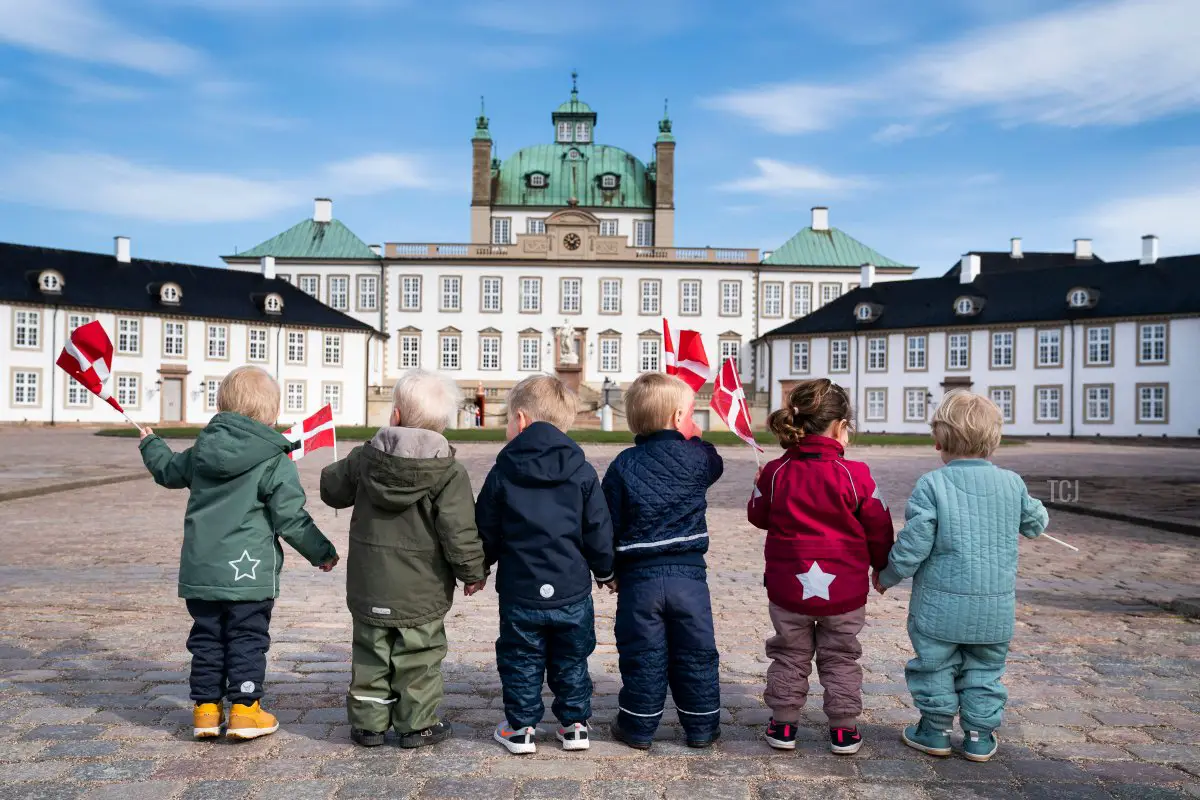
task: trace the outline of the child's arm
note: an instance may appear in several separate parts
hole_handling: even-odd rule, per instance
[[[864,482],[866,498],[860,505],[857,516],[864,529],[866,535],[871,566],[876,573],[882,572],[889,564],[889,552],[893,545],[894,529],[890,512],[874,479],[867,470]]]
[[[934,544],[937,524],[936,501],[929,482],[923,476],[917,483],[906,507],[906,522],[890,551],[888,567],[878,575],[879,583],[885,588],[889,588],[914,575],[923,562],[929,557]]]
[[[192,478],[192,448],[176,453],[159,437],[151,433],[143,438],[139,446],[144,464],[156,482],[161,486],[172,489],[186,488],[190,486]]]
[[[697,433],[697,436],[689,440],[694,443],[704,451],[707,461],[708,485],[711,486],[723,475],[723,460],[714,445],[701,439]]]
[[[475,523],[482,542],[485,564],[489,566],[497,562],[502,544],[502,534],[499,511],[502,500],[499,485],[499,473],[494,466],[486,478],[475,504]]]
[[[611,463],[601,483],[602,492],[607,506],[612,534],[614,541],[619,540],[625,531],[624,498],[625,490],[623,480]]]
[[[766,468],[760,468],[756,476],[755,484],[747,508],[747,517],[749,522],[756,527],[764,530],[768,529],[770,513],[770,499],[772,492],[772,485],[776,473],[784,465],[772,463],[768,464]]]
[[[445,558],[450,563],[455,577],[467,586],[485,580],[487,575],[484,562],[484,548],[476,523],[476,511],[469,479],[465,469],[458,465],[453,470],[450,479],[433,499],[434,521]]]
[[[335,508],[347,508],[353,506],[356,500],[361,446],[353,449],[346,458],[333,462],[322,469],[320,480],[320,498],[326,505]]]
[[[607,584],[614,579],[614,558],[613,527],[606,496],[600,485],[599,478],[593,473],[583,485],[584,506],[583,511],[583,553],[596,581],[601,584]]]
[[[305,508],[306,496],[300,482],[298,471],[294,462],[284,456],[279,456],[273,469],[264,476],[265,485],[263,492],[275,533],[282,538],[314,566],[324,566],[338,559],[334,546],[322,533]]]
[[[1028,490],[1022,480],[1022,509],[1019,530],[1020,534],[1032,539],[1041,535],[1047,527],[1049,522],[1048,513],[1041,501],[1028,494]]]

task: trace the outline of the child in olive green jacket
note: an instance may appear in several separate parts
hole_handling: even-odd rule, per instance
[[[278,539],[283,538],[314,565],[328,572],[338,563],[337,552],[305,510],[305,497],[296,467],[287,455],[294,445],[273,429],[280,403],[279,385],[262,369],[248,366],[233,370],[221,383],[216,396],[219,412],[199,434],[194,446],[177,454],[149,428],[143,430],[140,448],[144,464],[161,487],[189,489],[177,589],[194,621],[186,646],[193,655],[190,679],[195,738],[218,737],[225,724],[223,700],[227,695],[232,705],[226,735],[234,739],[249,739],[271,734],[279,727],[275,718],[261,709],[271,615],[284,556]]]

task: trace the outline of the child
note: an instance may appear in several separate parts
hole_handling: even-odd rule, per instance
[[[870,569],[884,569],[894,530],[889,511],[866,464],[843,459],[851,427],[851,403],[846,390],[825,378],[798,383],[786,397],[786,406],[770,414],[769,425],[787,452],[761,469],[747,510],[750,523],[768,531],[765,546],[765,581],[776,635],[766,641],[766,654],[770,659],[764,700],[773,713],[766,730],[767,744],[778,749],[795,749],[799,713],[806,703],[814,655],[824,690],[824,711],[828,719],[831,752],[841,755],[856,754],[864,742],[856,726],[862,707],[859,633],[865,624]]]
[[[560,725],[556,734],[565,751],[589,748],[592,685],[586,661],[596,645],[590,575],[612,590],[612,528],[595,470],[586,460],[582,449],[564,433],[575,419],[576,399],[560,380],[545,374],[522,379],[508,394],[507,442],[487,477],[476,504],[476,517],[488,564],[499,563],[496,586],[500,602],[500,632],[496,644],[497,665],[502,684],[506,720],[497,727],[493,737],[515,755],[536,752],[536,727],[545,712],[541,694],[544,674],[555,699],[552,710]]]
[[[722,475],[723,461],[711,444],[702,441],[693,419],[695,393],[676,376],[645,372],[626,391],[625,407],[629,428],[636,436],[635,447],[620,452],[607,471],[602,485],[613,522],[619,588],[615,632],[622,682],[618,715],[611,728],[613,738],[637,749],[649,749],[663,712],[668,683],[689,747],[708,748],[720,735],[720,697],[718,661],[704,555],[709,543],[706,522],[706,491]]]
[[[161,487],[189,489],[177,589],[194,621],[186,644],[192,655],[190,695],[194,703],[194,736],[199,739],[218,737],[226,723],[223,702],[226,695],[232,703],[226,736],[242,741],[268,735],[279,729],[276,718],[261,708],[272,609],[284,557],[278,539],[283,538],[313,565],[328,573],[338,562],[336,551],[305,510],[305,496],[295,464],[286,456],[295,446],[273,429],[280,405],[280,388],[273,378],[261,368],[243,365],[224,377],[217,391],[218,412],[199,434],[193,447],[176,454],[149,427],[143,430],[140,448],[144,464]]]
[[[464,583],[467,596],[483,589],[486,577],[482,545],[474,523],[474,506],[468,474],[442,433],[460,405],[461,392],[452,380],[419,369],[404,373],[394,388],[390,426],[381,428],[368,444],[353,449],[347,457],[322,469],[321,500],[335,508],[352,507],[346,599],[353,618],[352,677],[346,700],[352,741],[367,748],[384,744],[387,728],[394,727],[404,749],[436,744],[450,737],[453,729],[436,717],[443,695],[443,680],[440,667],[448,649],[444,621],[452,603],[456,578]]]
[[[907,663],[905,675],[915,705],[921,712],[920,723],[906,728],[901,736],[907,745],[931,755],[946,756],[951,754],[949,731],[957,710],[965,735],[963,750],[968,761],[987,762],[999,748],[994,730],[1000,726],[1008,692],[1001,682],[1015,620],[1015,586],[1018,557],[1017,533],[1033,539],[1045,530],[1049,517],[1041,502],[1031,497],[1019,475],[994,466],[987,460],[1001,441],[1002,414],[992,400],[966,392],[947,394],[931,421],[935,445],[945,466],[920,477],[906,508],[906,523],[891,551],[887,568],[877,576],[876,588],[881,592],[914,575],[907,627],[916,657]]]

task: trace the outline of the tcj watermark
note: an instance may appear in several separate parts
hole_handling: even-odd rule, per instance
[[[1068,503],[1078,503],[1080,498],[1079,480],[1059,479],[1051,479],[1047,481],[1049,489],[1049,502]]]

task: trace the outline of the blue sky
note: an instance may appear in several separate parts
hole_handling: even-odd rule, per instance
[[[1200,4],[1192,0],[922,0],[767,0],[735,7],[719,0],[612,0],[600,5],[538,0],[416,2],[401,0],[0,0],[0,240],[92,250],[107,250],[114,234],[131,235],[137,256],[218,265],[220,255],[251,247],[310,214],[313,196],[333,196],[336,216],[367,241],[460,242],[468,237],[470,133],[483,94],[499,156],[552,138],[550,111],[569,94],[571,69],[580,70],[580,94],[599,114],[597,138],[649,160],[663,101],[668,96],[677,139],[677,244],[773,248],[808,223],[810,205],[830,205],[832,223],[891,257],[939,273],[967,249],[1007,249],[1009,236],[1023,236],[1026,250],[1067,250],[1075,237],[1094,237],[1096,252],[1109,259],[1134,257],[1143,233],[1159,234],[1164,255],[1200,251]]]

